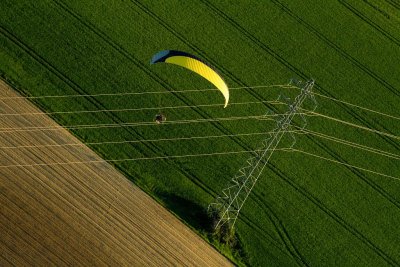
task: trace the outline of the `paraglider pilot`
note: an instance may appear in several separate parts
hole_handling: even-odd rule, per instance
[[[155,118],[155,122],[158,124],[160,124],[165,121],[166,121],[166,119],[165,115],[164,115],[160,113],[161,114],[156,114]]]

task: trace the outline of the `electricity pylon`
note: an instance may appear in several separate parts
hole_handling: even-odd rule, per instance
[[[208,208],[209,212],[217,215],[218,221],[214,228],[216,229],[226,224],[229,226],[233,227],[241,209],[257,181],[282,138],[286,134],[291,134],[294,141],[292,144],[293,147],[295,140],[293,134],[289,131],[293,118],[298,114],[305,120],[302,113],[299,111],[304,101],[309,98],[316,104],[315,100],[312,94],[312,89],[314,85],[314,80],[310,80],[300,87],[301,91],[299,95],[295,98],[294,102],[288,105],[289,109],[277,122],[276,128],[270,133],[270,137],[264,140],[262,148],[254,151],[256,155],[247,160],[246,166],[240,169],[238,174],[232,179],[227,187],[222,190],[222,194],[216,198],[215,202],[210,204]],[[297,83],[296,86],[298,86],[302,83]]]

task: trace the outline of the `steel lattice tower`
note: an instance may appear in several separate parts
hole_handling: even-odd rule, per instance
[[[208,208],[209,212],[217,215],[218,221],[214,228],[217,228],[227,224],[233,228],[240,211],[253,188],[268,162],[282,138],[288,131],[291,125],[293,119],[299,112],[303,103],[307,98],[311,98],[316,105],[315,100],[312,94],[312,89],[314,85],[314,80],[310,80],[300,87],[301,91],[292,103],[288,105],[289,109],[277,122],[277,126],[270,134],[269,138],[264,140],[262,148],[255,151],[255,156],[248,159],[245,166],[239,170],[239,173],[232,179],[227,187],[222,190],[222,194],[216,198],[215,202],[210,204]]]

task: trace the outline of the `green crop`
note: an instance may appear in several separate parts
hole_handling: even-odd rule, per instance
[[[102,128],[71,128],[72,132],[106,160],[129,160],[112,162],[126,176],[169,209],[236,263],[257,266],[327,265],[334,266],[379,266],[400,264],[400,141],[400,74],[399,69],[400,47],[400,6],[393,1],[374,3],[367,1],[221,1],[71,1],[43,1],[3,0],[0,5],[0,73],[18,90],[28,96],[69,95],[86,95],[153,92],[163,93],[31,99],[63,126],[133,123],[138,125]],[[304,80],[311,78],[316,80],[315,92],[386,114],[390,117],[331,100],[317,95],[318,107],[316,112],[348,122],[348,125],[322,116],[307,116],[308,124],[306,129],[352,142],[353,146],[311,134],[296,133],[296,151],[276,151],[243,208],[236,225],[238,245],[232,249],[212,239],[206,208],[245,163],[250,153],[189,156],[201,154],[235,152],[254,150],[275,126],[275,122],[253,118],[200,122],[220,118],[262,116],[273,106],[260,101],[274,101],[281,91],[293,99],[299,91],[295,89],[263,88],[231,89],[231,105],[223,109],[223,98],[218,91],[192,91],[212,87],[209,83],[189,71],[167,64],[149,65],[152,55],[163,49],[182,50],[196,55],[217,68],[230,87],[285,84],[293,77]],[[167,115],[167,122],[188,120],[187,123],[152,124],[154,117],[159,111]],[[95,113],[57,113],[53,112],[109,110]],[[238,102],[257,102],[252,104],[234,105]],[[207,138],[189,139],[197,136],[215,136]],[[354,142],[366,147],[354,147]],[[255,135],[234,135],[260,133]],[[303,152],[323,157],[319,158]]]

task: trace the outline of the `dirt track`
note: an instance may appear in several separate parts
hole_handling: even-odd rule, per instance
[[[3,148],[6,147],[74,143],[80,142],[65,130],[55,131],[10,131],[3,128],[50,126],[58,125],[46,116],[5,116],[1,114],[12,113],[40,112],[37,108],[25,99],[0,99],[0,267],[11,264],[46,266],[50,264],[61,265],[109,265],[152,266],[179,265],[222,266],[231,264],[199,237],[107,163],[29,166],[3,166],[23,164],[24,165],[73,161],[92,161],[101,159],[89,149],[83,146],[46,147],[34,148]],[[0,80],[0,97],[20,96]]]

